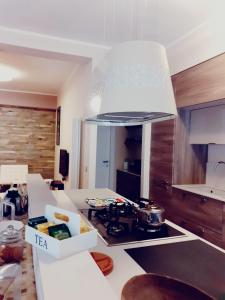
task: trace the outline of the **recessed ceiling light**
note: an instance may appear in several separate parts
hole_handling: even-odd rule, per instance
[[[0,82],[6,82],[11,81],[16,78],[20,76],[21,73],[16,69],[3,64],[0,64]]]

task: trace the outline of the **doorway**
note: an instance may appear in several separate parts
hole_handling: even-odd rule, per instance
[[[111,127],[103,126],[98,126],[97,129],[97,144],[96,165],[96,174],[95,187],[98,188],[109,188],[113,190],[113,184],[112,169],[114,165],[113,153],[114,147],[114,142],[111,135],[113,135],[112,131],[113,131]]]
[[[138,194],[142,197],[148,198],[149,190],[149,176],[150,154],[150,145],[151,127],[148,123],[141,128],[135,127],[131,128],[127,128],[123,126],[108,127],[106,126],[97,126],[96,164],[95,179],[95,188],[108,188],[129,198],[126,192],[122,193],[125,186],[120,177],[124,178],[129,187],[137,184],[127,182],[127,177],[133,177],[139,181],[137,190],[139,190]],[[128,159],[130,166],[129,170],[125,170],[125,166],[124,162]]]

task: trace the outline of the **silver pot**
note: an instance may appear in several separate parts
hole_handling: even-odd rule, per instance
[[[164,217],[165,210],[162,208],[154,204],[150,204],[143,208],[136,208],[137,212],[138,221],[145,224],[157,227],[163,224],[165,220],[165,215]]]

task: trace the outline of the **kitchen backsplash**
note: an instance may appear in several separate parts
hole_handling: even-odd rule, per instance
[[[209,145],[208,152],[208,159],[206,173],[206,184],[213,187],[220,189],[225,190],[225,164],[221,164],[217,165],[218,160],[219,161],[224,161],[225,163],[225,145]]]

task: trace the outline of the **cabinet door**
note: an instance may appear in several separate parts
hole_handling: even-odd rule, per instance
[[[172,184],[173,154],[174,134],[175,120],[170,120],[162,122],[152,124],[151,148],[150,167],[150,198],[165,208],[167,217],[169,206],[169,200],[171,196],[172,191],[171,186]]]
[[[222,238],[222,234],[220,234],[201,225],[196,223],[193,223],[193,221],[186,219],[184,219],[178,216],[174,216],[171,220],[172,221],[176,224],[189,231],[210,242],[218,246],[223,248],[224,247]]]
[[[221,99],[225,99],[225,53],[220,55],[186,70],[181,72],[177,74],[172,77],[176,101],[178,107],[183,107],[207,102]]]
[[[152,200],[160,206],[165,209],[165,217],[170,220],[170,216],[172,213],[172,208],[170,203],[171,193],[171,187],[163,182],[158,181],[154,181],[151,191],[151,195],[150,199]]]
[[[223,224],[223,202],[219,201],[206,197],[188,192],[174,189],[173,192],[173,197],[171,197],[171,204],[176,210],[178,214],[182,217],[202,226],[219,233],[222,234]]]

